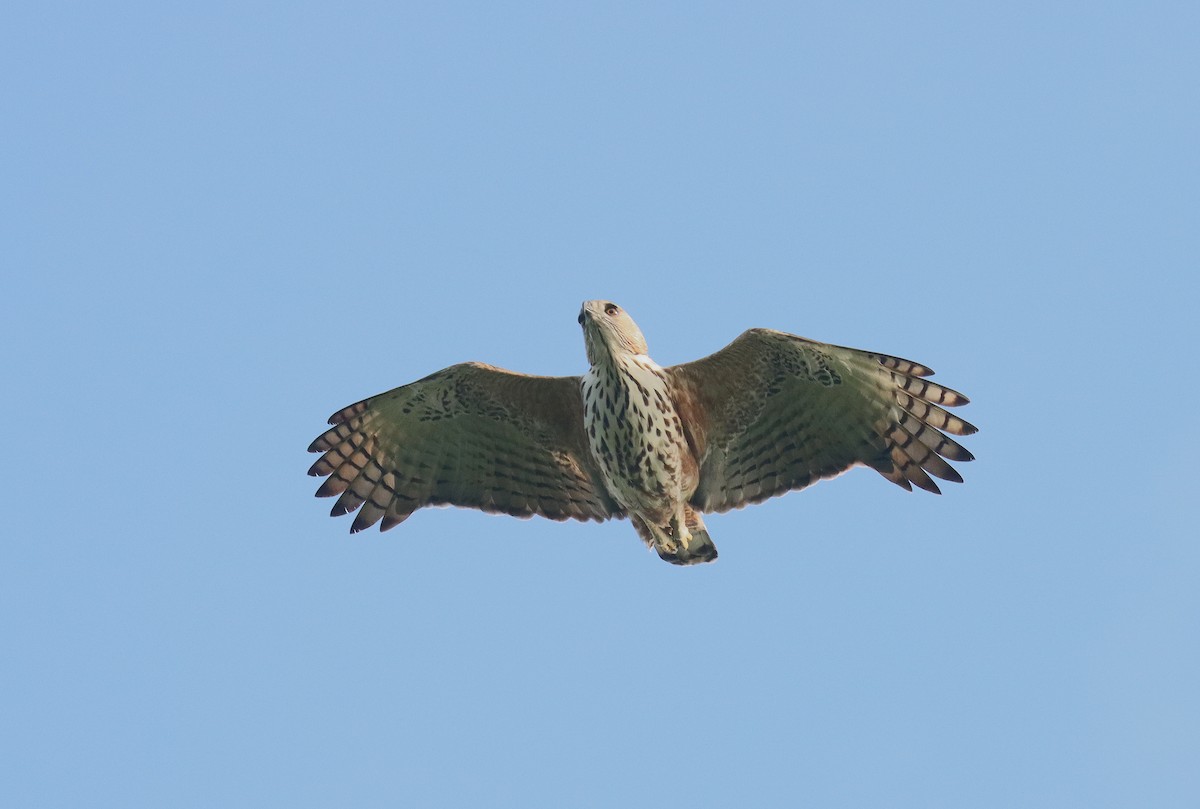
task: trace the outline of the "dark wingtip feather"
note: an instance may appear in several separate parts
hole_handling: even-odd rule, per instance
[[[315,493],[315,496],[321,498],[339,495],[345,490],[346,482],[335,476],[331,476],[325,480]]]
[[[956,483],[963,483],[964,481],[960,473],[948,464],[937,466],[936,472],[932,469],[927,469],[931,474],[935,474],[943,480]]]
[[[932,494],[941,495],[942,493],[939,487],[932,479],[925,475],[923,478],[911,479],[914,485]]]
[[[369,400],[364,400],[341,409],[330,416],[328,420],[329,424],[334,425],[348,421],[352,418],[366,411]]]
[[[874,356],[880,364],[887,368],[909,376],[921,377],[932,376],[935,372],[931,368],[916,362],[895,356],[882,354],[875,354]]]

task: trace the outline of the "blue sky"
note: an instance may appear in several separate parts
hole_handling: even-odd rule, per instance
[[[9,806],[469,806],[1188,807],[1200,805],[1200,546],[1194,513],[1198,231],[1200,18],[1193,3],[565,4],[47,3],[9,10],[1,58],[4,292],[1,302],[8,527],[0,544],[0,776]],[[943,497],[905,493],[866,469],[759,506],[707,519],[722,559],[701,569],[666,566],[640,544],[628,523],[561,524],[431,508],[391,532],[354,535],[314,497],[305,448],[334,409],[469,358],[537,374],[581,374],[586,362],[575,317],[582,299],[617,300],[638,320],[660,364],[707,355],[753,325],[910,357],[971,397],[973,462]]]

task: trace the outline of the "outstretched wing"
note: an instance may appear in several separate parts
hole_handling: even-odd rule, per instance
[[[320,497],[340,495],[331,512],[334,517],[360,509],[350,529],[358,532],[382,519],[381,530],[392,528],[421,506],[450,504],[523,517],[540,515],[554,519],[602,520],[623,513],[606,492],[589,451],[582,421],[583,409],[578,377],[541,377],[522,375],[478,363],[454,365],[421,380],[344,408],[328,420],[334,426],[310,444],[309,451],[325,453],[308,471],[311,476],[330,476],[315,493]]]
[[[701,463],[699,484],[691,503],[703,511],[724,511],[807,486],[858,464],[868,465],[908,491],[913,485],[940,494],[930,475],[959,483],[963,479],[944,459],[970,461],[974,456],[944,433],[969,435],[977,428],[943,409],[968,403],[967,397],[922,378],[934,373],[927,367],[896,357],[824,344],[769,329],[752,329],[712,356],[667,369],[676,387],[689,439]]]

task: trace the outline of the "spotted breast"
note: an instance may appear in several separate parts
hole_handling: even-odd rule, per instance
[[[593,366],[582,379],[581,386],[585,410],[584,421],[592,453],[596,458],[613,497],[629,510],[664,524],[671,520],[678,505],[689,498],[697,483],[697,466],[689,451],[682,425],[661,367],[644,355],[622,355]]]

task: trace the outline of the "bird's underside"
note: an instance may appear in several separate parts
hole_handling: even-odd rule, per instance
[[[464,363],[342,409],[330,418],[331,427],[308,447],[322,454],[308,473],[326,478],[316,495],[337,496],[333,516],[357,511],[350,530],[359,531],[378,523],[387,531],[425,505],[456,505],[522,517],[592,520],[629,516],[642,539],[668,561],[681,565],[713,560],[718,555],[700,515],[736,508],[804,487],[857,465],[869,466],[899,486],[940,493],[934,478],[962,482],[948,461],[970,461],[974,457],[951,437],[973,434],[977,428],[944,409],[968,403],[965,396],[928,380],[930,368],[892,356],[829,345],[769,329],[751,329],[714,355],[663,369],[650,361],[641,332],[625,312],[610,302],[588,301],[580,314],[591,368],[583,377],[532,377],[477,363]]]

